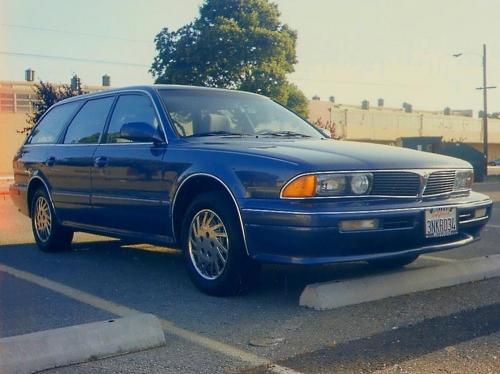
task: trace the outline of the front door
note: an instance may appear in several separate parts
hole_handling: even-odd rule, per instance
[[[168,148],[166,143],[158,144],[143,142],[134,142],[120,137],[120,130],[122,126],[128,123],[138,122],[150,124],[162,135],[161,126],[153,104],[148,96],[140,94],[124,94],[119,96],[111,117],[106,135],[94,154],[94,164],[92,168],[92,194],[91,198],[95,223],[100,226],[130,233],[135,232],[165,236],[170,236],[171,229],[168,223],[168,185],[164,178],[165,170],[165,160]]]

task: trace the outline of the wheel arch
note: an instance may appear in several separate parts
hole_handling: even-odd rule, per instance
[[[48,186],[44,179],[38,175],[36,175],[32,177],[28,183],[27,194],[27,200],[28,214],[30,218],[31,216],[31,209],[32,199],[36,191],[40,188],[44,188],[46,191],[48,195],[50,203],[54,212],[55,212],[55,208],[52,199]]]
[[[180,234],[182,222],[182,218],[190,203],[195,197],[202,193],[213,191],[220,191],[226,195],[233,204],[236,211],[241,228],[245,251],[249,255],[244,225],[240,209],[234,194],[227,185],[219,178],[211,174],[205,173],[194,173],[183,179],[176,190],[171,207],[172,229],[172,234],[175,242],[180,245]]]

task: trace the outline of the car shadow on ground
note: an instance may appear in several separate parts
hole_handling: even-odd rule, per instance
[[[0,262],[58,281],[65,283],[69,280],[74,288],[87,287],[92,279],[101,279],[102,285],[111,284],[119,288],[126,286],[128,290],[140,288],[147,294],[149,289],[157,291],[156,298],[164,291],[179,297],[192,296],[198,298],[214,298],[202,294],[190,283],[187,273],[184,269],[182,254],[179,250],[149,245],[136,244],[119,240],[100,240],[74,243],[71,251],[56,253],[40,253],[32,243],[0,246]],[[315,266],[284,265],[263,264],[252,285],[241,297],[264,300],[270,298],[275,302],[297,305],[300,294],[308,284],[329,281],[338,281],[383,273],[388,270],[376,268],[363,262],[331,265]],[[421,267],[417,264],[408,268]]]

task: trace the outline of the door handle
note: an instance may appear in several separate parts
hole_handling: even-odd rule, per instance
[[[45,165],[50,167],[53,166],[54,166],[55,162],[55,157],[50,157],[45,161]]]
[[[101,156],[95,158],[94,163],[95,167],[102,168],[108,165],[108,161],[107,157]]]

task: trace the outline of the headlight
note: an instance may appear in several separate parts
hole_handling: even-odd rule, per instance
[[[369,193],[372,187],[373,175],[370,173],[326,173],[324,174],[314,174],[301,176],[288,183],[282,190],[281,196],[287,198],[331,197],[340,196],[354,196],[365,195]]]
[[[317,176],[316,187],[316,196],[336,196],[344,194],[346,187],[346,176],[342,175],[323,174]]]
[[[351,189],[354,194],[359,195],[365,194],[370,190],[371,184],[371,174],[358,174],[351,177]]]
[[[452,190],[457,191],[470,190],[472,186],[473,181],[473,177],[474,175],[472,170],[457,170],[455,174],[454,189]]]

